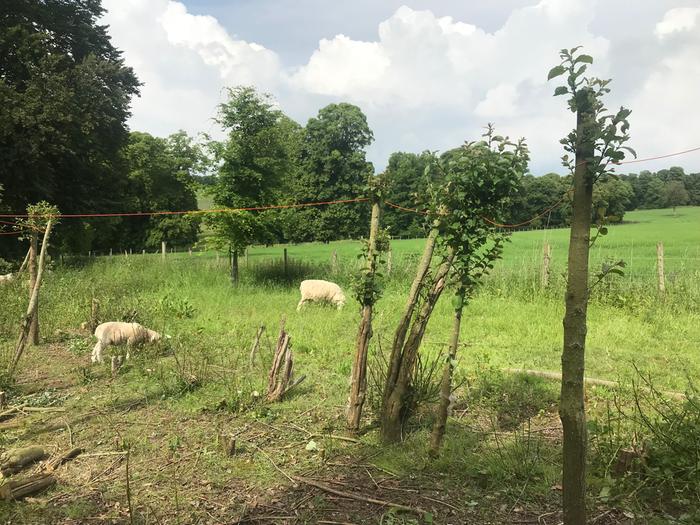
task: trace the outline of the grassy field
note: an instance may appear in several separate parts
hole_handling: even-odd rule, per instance
[[[271,523],[262,517],[274,516],[273,523],[430,523],[427,517],[399,514],[293,485],[282,473],[336,481],[340,490],[363,487],[379,498],[420,507],[437,523],[558,522],[558,455],[557,384],[500,373],[506,367],[558,371],[561,350],[566,229],[515,233],[502,261],[465,310],[459,366],[458,410],[449,425],[445,455],[435,462],[426,455],[429,411],[415,418],[401,447],[379,447],[370,406],[367,411],[366,431],[355,443],[330,437],[341,434],[358,314],[357,303],[351,300],[342,312],[314,305],[297,314],[298,280],[309,277],[334,279],[346,288],[357,265],[358,242],[288,246],[289,274],[282,272],[282,246],[252,248],[242,262],[242,283],[235,289],[229,284],[226,259],[213,253],[169,254],[164,264],[157,255],[101,257],[88,263],[54,267],[42,289],[41,321],[45,342],[26,354],[17,385],[7,385],[15,402],[62,407],[67,413],[30,415],[0,423],[0,447],[40,443],[59,451],[74,443],[97,455],[67,464],[57,489],[26,505],[0,504],[0,517],[18,523],[81,523],[100,518],[120,522],[135,514],[142,523]],[[593,268],[611,260],[626,260],[626,277],[607,279],[595,288],[589,312],[587,375],[629,384],[641,368],[660,389],[684,391],[690,378],[700,377],[700,208],[680,208],[676,217],[669,210],[635,211],[596,243],[592,253]],[[91,337],[78,328],[88,317],[93,296],[100,301],[102,320],[134,320],[172,336],[160,346],[146,347],[112,378],[107,366],[90,366]],[[388,346],[411,279],[421,240],[393,240],[392,271],[376,309],[373,354]],[[272,347],[282,317],[292,339],[296,370],[308,377],[295,394],[278,405],[264,404],[255,394],[264,391]],[[17,281],[0,288],[0,349],[6,359],[13,346],[26,292]],[[438,304],[425,338],[426,364],[444,350],[451,321],[448,293]],[[607,512],[605,524],[626,522],[622,510],[647,505],[622,489],[616,500],[592,497],[591,508]],[[656,241],[664,242],[668,283],[664,298],[656,292]],[[602,417],[616,394],[600,388],[588,392],[592,418]],[[546,241],[553,247],[552,283],[545,291],[539,285],[542,243]],[[232,458],[223,457],[217,447],[220,433],[237,434],[242,451]],[[256,329],[263,323],[267,328],[260,360],[250,366],[247,358]],[[133,512],[127,511],[125,458],[105,454],[129,450]],[[606,487],[609,472],[594,468],[591,477],[595,495]],[[373,378],[381,368],[378,358],[372,357]],[[312,439],[324,453],[305,448]],[[332,252],[338,253],[338,269],[331,267]],[[613,459],[595,456],[594,465]],[[376,380],[369,383],[376,399]]]

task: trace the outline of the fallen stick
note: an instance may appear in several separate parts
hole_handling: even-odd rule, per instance
[[[51,460],[46,464],[45,469],[52,472],[58,467],[64,463],[67,462],[81,454],[83,452],[83,448],[74,448],[64,454],[57,457]]]
[[[510,368],[503,368],[502,371],[513,374],[522,374],[535,377],[540,377],[560,381],[562,378],[561,373],[537,370]],[[618,388],[622,386],[619,382],[586,377],[584,379],[584,383],[589,385],[604,386],[612,388]],[[669,391],[661,391],[660,393],[672,398],[680,400],[685,400],[686,398],[685,394],[679,392]],[[651,390],[647,388],[643,389],[647,391]]]
[[[317,481],[298,476],[294,476],[294,479],[300,482],[320,489],[327,492],[343,497],[360,501],[364,501],[382,506],[386,506],[418,514],[425,514],[424,510],[418,507],[413,507],[368,497],[354,492],[348,492],[339,490]]]
[[[57,480],[50,474],[44,473],[25,478],[20,480],[11,480],[0,486],[0,498],[8,501],[15,500],[40,492],[53,485]]]

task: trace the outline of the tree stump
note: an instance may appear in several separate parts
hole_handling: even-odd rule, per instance
[[[280,401],[287,392],[302,382],[306,377],[302,375],[297,379],[293,381],[293,360],[291,348],[290,337],[284,328],[285,320],[283,319],[281,323],[280,332],[272,364],[268,378],[268,383],[267,400],[273,402]]]

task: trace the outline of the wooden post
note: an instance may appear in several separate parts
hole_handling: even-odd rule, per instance
[[[657,264],[658,286],[658,291],[663,294],[665,291],[665,284],[664,261],[664,249],[663,244],[660,240],[657,244]]]
[[[110,248],[110,252],[109,253],[110,257],[113,256],[113,250],[114,249]]]
[[[89,325],[91,333],[95,333],[94,332],[99,323],[99,302],[96,298],[92,298],[91,305],[91,310],[90,321]]]
[[[367,359],[369,351],[369,344],[372,334],[372,316],[374,300],[374,296],[363,298],[362,315],[356,339],[356,349],[351,374],[350,394],[348,399],[347,416],[347,428],[354,432],[359,430],[363,406],[366,395],[366,379]],[[368,273],[367,279],[374,280],[377,263],[377,238],[379,226],[380,205],[378,198],[374,198],[371,215],[369,242],[367,257]]]
[[[549,244],[545,241],[543,249],[543,259],[541,279],[541,288],[547,288],[549,284],[550,272],[551,248]]]
[[[188,249],[188,255],[191,256],[192,254],[192,250],[190,246]]]
[[[335,249],[332,254],[331,261],[331,268],[333,273],[336,274],[338,273],[338,257],[337,252]]]
[[[38,243],[38,235],[36,231],[32,231],[30,239],[30,244],[29,259],[28,263],[30,283],[29,284],[29,299],[31,300],[37,279],[38,270],[37,265]],[[29,330],[29,340],[31,345],[38,345],[39,341],[38,296],[37,297],[37,306],[32,318]]]
[[[286,280],[288,277],[288,254],[286,246],[283,251],[284,267],[284,274]]]
[[[392,271],[392,251],[390,247],[387,253],[386,266],[386,272],[387,276],[390,276]]]
[[[37,275],[25,317],[23,318],[22,326],[16,347],[13,359],[8,369],[9,377],[13,376],[17,365],[21,356],[25,349],[29,334],[31,321],[37,313],[39,292],[44,271],[46,256],[52,224],[52,220],[50,218],[46,225],[39,260]]]
[[[146,251],[145,249],[142,249],[142,255],[145,255]]]
[[[161,258],[163,262],[165,262],[166,254],[166,243],[167,242],[163,241],[161,243]]]

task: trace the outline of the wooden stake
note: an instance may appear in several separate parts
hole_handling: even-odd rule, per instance
[[[38,235],[36,231],[32,231],[30,239],[30,245],[28,266],[29,270],[29,299],[31,300],[37,279],[37,275],[38,271],[37,266],[38,242]],[[33,314],[29,330],[29,340],[31,345],[38,345],[40,341],[39,336],[38,301],[39,299],[37,295],[37,306],[36,310]]]
[[[166,243],[167,242],[163,241],[161,243],[161,258],[163,262],[165,262],[166,256]]]
[[[236,439],[234,435],[221,434],[219,437],[221,447],[225,455],[230,457],[235,455],[236,451]]]
[[[48,247],[50,234],[52,226],[52,221],[50,218],[47,223],[43,238],[36,281],[33,288],[27,311],[22,323],[22,326],[16,347],[14,356],[8,371],[10,377],[12,377],[21,356],[25,349],[30,329],[30,325],[33,318],[37,314],[39,291],[45,266],[46,252]]]
[[[250,354],[249,359],[249,365],[252,367],[254,363],[257,352],[259,348],[261,337],[265,329],[265,326],[261,324],[257,331]]]
[[[338,257],[337,252],[335,249],[332,254],[331,261],[331,268],[333,273],[336,274],[338,273]]]
[[[551,248],[549,244],[545,241],[543,249],[543,261],[541,279],[541,288],[547,288],[549,284],[550,272]]]
[[[89,326],[91,333],[94,333],[95,329],[99,324],[99,307],[100,303],[96,298],[92,298],[91,305],[91,312]]]
[[[659,241],[657,244],[657,265],[658,285],[658,289],[661,294],[665,294],[665,284],[664,261],[664,250],[663,243]]]

